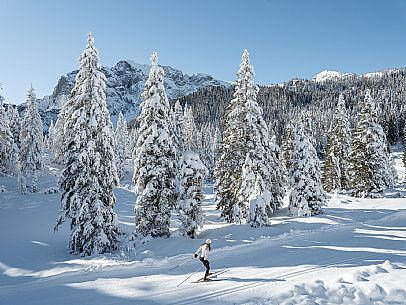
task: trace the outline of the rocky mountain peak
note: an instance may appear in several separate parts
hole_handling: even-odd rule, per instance
[[[139,111],[138,107],[141,102],[141,94],[143,91],[144,85],[148,77],[150,66],[145,64],[139,64],[129,60],[122,60],[112,67],[104,67],[102,68],[107,80],[107,103],[111,115],[116,116],[119,112],[123,112],[127,117],[137,115]],[[164,82],[167,94],[169,99],[175,99],[196,91],[201,88],[208,86],[229,86],[228,83],[214,79],[212,76],[200,73],[191,75],[185,74],[180,70],[167,66],[162,66],[164,70],[165,74]],[[58,110],[67,99],[75,83],[75,78],[78,71],[76,70],[60,77],[51,95],[47,96],[40,100],[41,109],[46,112],[52,110]]]

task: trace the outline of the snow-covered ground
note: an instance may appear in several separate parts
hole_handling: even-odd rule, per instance
[[[0,305],[29,304],[47,305],[62,304],[259,304],[406,304],[406,189],[404,184],[386,192],[385,199],[361,199],[340,195],[333,195],[323,215],[309,218],[291,218],[286,216],[286,208],[279,211],[272,219],[272,227],[254,228],[244,225],[225,224],[219,220],[219,212],[214,209],[212,187],[207,186],[204,207],[207,214],[207,223],[197,240],[176,236],[177,221],[175,216],[172,220],[173,234],[171,238],[151,240],[136,247],[134,251],[119,251],[111,255],[99,255],[87,259],[68,254],[66,247],[69,233],[68,224],[54,234],[53,229],[60,204],[60,194],[31,194],[23,196],[16,195],[14,178],[0,176],[0,190],[3,185],[6,192],[0,193]],[[215,270],[226,268],[226,272],[217,277],[219,281],[200,283],[192,283],[202,277],[203,268],[197,259],[188,260],[206,237],[212,239],[211,268]],[[130,186],[116,189],[117,203],[115,209],[125,232],[131,232],[134,227],[133,220],[135,196]],[[39,179],[39,190],[49,190],[56,185],[57,168],[49,168],[47,173]],[[400,153],[395,153],[400,177],[404,177]],[[183,285],[177,285],[200,267]],[[187,262],[177,269],[170,271],[172,267],[182,262]],[[125,183],[130,184],[130,172]]]

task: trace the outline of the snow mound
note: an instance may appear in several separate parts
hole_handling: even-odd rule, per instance
[[[394,264],[388,260],[386,260],[381,266],[383,269],[388,270],[400,269],[402,268]]]
[[[356,286],[349,283],[338,283],[331,286],[326,284],[322,280],[317,280],[312,283],[306,284],[298,284],[290,291],[271,298],[266,304],[278,304],[282,305],[305,304],[357,304],[361,305],[382,304],[405,304],[405,291],[400,289],[395,289],[387,291],[381,286],[376,284],[372,284],[366,287]]]

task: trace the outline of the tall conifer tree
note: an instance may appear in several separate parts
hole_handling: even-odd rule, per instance
[[[296,134],[293,146],[293,154],[291,171],[290,175],[292,191],[289,200],[289,211],[291,215],[298,216],[307,216],[316,215],[322,213],[322,206],[326,204],[327,197],[322,187],[320,176],[320,167],[316,152],[316,151],[309,136],[303,129],[302,123],[299,123],[296,130]]]
[[[125,168],[125,161],[128,154],[129,146],[130,146],[129,142],[129,138],[127,124],[126,120],[121,112],[120,112],[115,133],[115,151],[116,165],[119,179],[121,180],[124,178]]]
[[[43,142],[43,125],[39,113],[35,92],[32,85],[27,95],[27,109],[21,125],[20,141],[21,145],[20,152],[20,162],[22,175],[25,177],[29,174],[32,179],[31,188],[32,192],[36,192],[37,190],[38,171],[43,170],[43,156],[42,156],[44,147]]]
[[[250,195],[255,188],[259,195],[269,191],[273,196],[268,196],[269,200],[266,204],[266,212],[268,217],[281,206],[284,193],[285,171],[278,160],[280,152],[275,142],[270,139],[268,127],[262,116],[262,109],[256,101],[258,89],[253,80],[254,70],[250,63],[248,51],[244,50],[240,67],[237,74],[238,78],[233,100],[229,103],[225,117],[224,128],[223,151],[215,171],[217,208],[222,210],[222,215],[227,222],[244,222],[248,216]]]
[[[182,106],[179,101],[180,100],[177,100],[171,113],[171,120],[173,132],[174,142],[175,146],[176,144],[177,156],[177,160],[180,160],[181,157],[185,148],[184,147],[184,133],[183,135],[184,127],[184,114]]]
[[[234,91],[233,98],[227,106],[224,118],[224,127],[222,147],[222,154],[216,165],[215,172],[215,188],[217,209],[221,209],[221,215],[226,222],[240,222],[241,218],[246,217],[248,210],[248,206],[240,206],[238,198],[239,186],[241,182],[242,168],[246,158],[246,148],[244,138],[244,130],[245,104],[247,101],[256,100],[258,89],[253,82],[253,77],[254,73],[253,68],[250,64],[248,52],[245,50],[243,54],[239,70],[237,74],[238,79]]]
[[[165,91],[163,82],[164,78],[164,71],[157,63],[158,57],[155,51],[151,57],[152,64],[148,79],[145,85],[144,91],[142,95],[143,101],[140,106],[141,112],[139,119],[140,125],[138,138],[134,153],[134,174],[133,179],[137,192],[137,197],[135,209],[135,214],[136,234],[141,236],[164,237],[169,236],[170,218],[171,210],[175,205],[176,198],[175,191],[176,164],[176,150],[170,130],[170,106]]]
[[[281,151],[281,153],[282,161],[285,167],[288,172],[289,173],[292,166],[293,150],[293,144],[295,136],[295,129],[293,124],[292,123],[288,123],[285,127],[282,138]]]
[[[180,162],[180,179],[178,204],[179,220],[181,221],[181,225],[179,229],[181,234],[195,239],[197,230],[203,226],[204,218],[204,214],[201,205],[204,198],[203,187],[204,179],[208,172],[204,164],[201,162],[198,154],[191,151],[186,151],[183,155]]]
[[[4,97],[0,96],[0,173],[5,174],[13,174],[17,172],[16,164],[18,156],[18,148],[14,141],[13,135],[10,129],[9,120],[7,115],[3,106],[3,98]]]
[[[351,151],[351,135],[347,112],[345,106],[344,96],[340,94],[334,117],[329,131],[326,155],[325,159],[324,170],[322,176],[322,180],[324,189],[329,192],[334,191],[348,190],[349,186],[349,158]]]
[[[21,119],[17,110],[16,107],[13,107],[12,104],[9,104],[7,110],[7,115],[9,122],[10,130],[13,136],[15,144],[19,147],[20,147],[19,134],[20,136],[21,130]]]
[[[115,203],[115,197],[112,191],[118,182],[117,172],[114,161],[114,140],[113,129],[106,103],[106,79],[101,70],[98,52],[94,45],[94,37],[89,33],[85,50],[81,55],[79,59],[80,66],[75,85],[63,110],[63,136],[65,143],[64,167],[60,181],[62,192],[61,204],[62,208],[55,227],[56,231],[67,218],[71,220],[71,234],[69,244],[70,252],[84,256],[99,253],[111,252],[117,248],[120,231],[117,216],[113,210]]]
[[[382,196],[383,190],[387,187],[393,187],[395,181],[393,164],[385,134],[382,127],[378,122],[378,117],[374,100],[371,95],[371,92],[368,88],[365,93],[365,97],[358,115],[356,126],[353,133],[352,152],[350,156],[350,163],[349,167],[350,173],[350,184],[352,195],[359,197],[373,197]]]
[[[187,150],[191,150],[195,152],[200,153],[200,151],[202,147],[202,136],[195,123],[194,115],[192,107],[185,105],[184,113],[183,132],[183,137],[184,149]]]

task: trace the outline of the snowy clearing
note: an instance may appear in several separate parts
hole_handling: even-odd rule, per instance
[[[203,207],[206,213],[206,223],[198,239],[194,240],[178,236],[176,230],[178,223],[176,217],[172,217],[172,236],[167,239],[154,239],[140,245],[132,252],[119,251],[111,255],[101,255],[85,258],[68,254],[66,248],[69,232],[68,224],[54,234],[53,229],[60,206],[60,194],[42,194],[56,185],[58,169],[54,167],[41,176],[38,183],[39,193],[20,196],[16,194],[15,178],[5,177],[0,178],[0,184],[6,190],[0,194],[0,305],[29,304],[73,304],[79,302],[83,304],[386,304],[406,304],[406,189],[403,184],[385,193],[385,199],[359,199],[341,195],[333,195],[322,215],[306,218],[292,218],[287,216],[287,204],[271,219],[271,228],[254,228],[244,225],[227,224],[219,221],[219,212],[215,210],[211,185],[205,189],[206,197]],[[213,240],[213,249],[209,259],[213,270],[227,268],[226,272],[218,276],[216,282],[192,283],[202,277],[204,269],[197,258],[170,272],[172,267],[191,258],[198,247],[206,237]],[[127,233],[134,229],[133,215],[135,196],[130,185],[131,173],[127,173],[126,186],[116,189],[117,203],[115,209],[119,216],[121,226]],[[396,159],[400,177],[404,177],[404,171],[401,167],[401,153],[396,153]],[[199,271],[178,287],[177,285],[200,267]]]

